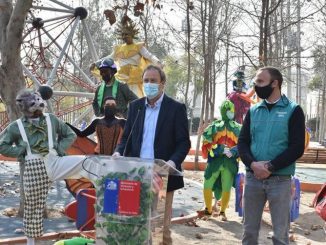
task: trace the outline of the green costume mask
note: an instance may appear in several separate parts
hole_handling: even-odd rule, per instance
[[[234,119],[234,111],[235,113],[234,105],[231,101],[227,100],[225,100],[220,107],[220,111],[222,118],[223,121],[227,121],[226,122]]]

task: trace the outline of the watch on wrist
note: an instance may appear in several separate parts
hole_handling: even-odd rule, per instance
[[[275,170],[274,166],[271,164],[271,161],[267,161],[269,162],[265,163],[265,166],[269,172],[274,172]]]

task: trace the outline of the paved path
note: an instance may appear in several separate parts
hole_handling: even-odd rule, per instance
[[[19,167],[17,163],[11,162],[0,162],[0,239],[23,236],[23,233],[15,233],[15,229],[22,229],[22,218],[11,218],[3,215],[3,210],[9,207],[18,208],[19,206]],[[187,216],[197,210],[201,209],[203,205],[202,198],[202,185],[191,180],[185,179],[185,186],[183,189],[176,191],[173,206],[173,217]],[[64,208],[68,203],[74,200],[74,199],[65,187],[65,184],[62,180],[53,184],[48,196],[47,203],[49,209],[55,209],[59,210]],[[75,226],[73,222],[69,222],[66,217],[59,217],[61,218],[45,219],[44,226],[45,233],[69,230],[76,230]]]
[[[15,233],[15,229],[22,229],[22,219],[18,218],[10,218],[4,215],[3,214],[3,210],[9,207],[18,208],[19,206],[19,167],[17,163],[11,162],[0,162],[0,239],[22,236],[23,234],[19,233]],[[203,207],[202,184],[185,178],[185,186],[183,189],[176,191],[173,206],[173,217],[177,217],[186,216],[193,213]],[[59,210],[64,208],[69,203],[74,200],[70,193],[66,190],[64,181],[54,183],[49,193],[47,203],[49,209],[54,209]],[[312,182],[326,182],[326,165],[317,164],[297,164],[297,175],[302,180]],[[51,232],[70,230],[74,230],[75,226],[73,222],[69,222],[66,217],[59,217],[61,218],[46,219],[44,223],[44,228],[46,233]],[[195,147],[195,142],[196,138],[192,136],[192,146]],[[243,164],[240,164],[240,171],[243,172],[244,170]]]

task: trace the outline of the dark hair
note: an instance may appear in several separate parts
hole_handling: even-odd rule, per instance
[[[270,74],[272,81],[277,80],[278,80],[279,83],[278,84],[280,89],[283,82],[283,77],[281,73],[277,68],[269,66],[265,66],[267,67],[263,67],[258,70],[259,71],[263,71],[265,70]]]
[[[111,96],[108,96],[104,98],[103,103],[104,103],[108,100],[112,100],[116,101],[116,99],[115,98]]]
[[[146,67],[143,72],[142,77],[142,79],[145,73],[146,72],[150,70],[155,70],[159,73],[161,81],[163,82],[161,83],[165,83],[166,81],[166,76],[164,72],[160,67],[152,65],[150,65]]]

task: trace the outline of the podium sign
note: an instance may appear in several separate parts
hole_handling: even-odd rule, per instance
[[[151,160],[136,158],[123,157],[115,158],[108,156],[92,156],[87,159],[93,162],[85,169],[96,188],[96,195],[97,199],[95,208],[96,214],[96,244],[104,245],[108,244],[112,245],[117,244],[160,244],[163,240],[163,225],[165,206],[165,200],[168,176],[169,174],[176,175],[182,175],[177,169],[172,169],[162,160]]]

